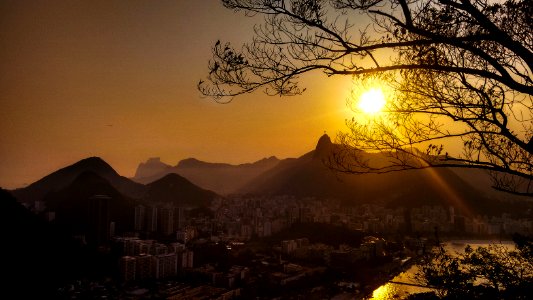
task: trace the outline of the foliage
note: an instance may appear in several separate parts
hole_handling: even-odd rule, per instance
[[[329,162],[338,170],[349,173],[386,172],[433,167],[481,168],[490,171],[494,188],[521,195],[533,195],[533,52],[533,2],[528,0],[491,1],[487,0],[222,0],[225,7],[251,15],[264,16],[263,23],[256,25],[253,40],[239,48],[217,41],[214,46],[207,81],[200,81],[198,87],[203,94],[214,97],[218,101],[230,100],[235,96],[260,90],[270,95],[292,96],[304,93],[298,82],[302,74],[319,70],[328,76],[341,75],[352,76],[355,82],[353,96],[349,101],[350,106],[357,114],[356,99],[363,90],[378,86],[384,90],[388,100],[384,112],[371,118],[359,115],[346,122],[350,130],[338,137],[345,147]],[[388,164],[376,164],[359,156],[360,150],[380,151],[388,156]],[[449,154],[443,145],[461,145],[462,150]]]
[[[435,287],[438,298],[453,299],[474,299],[478,298],[489,299],[527,299],[533,290],[533,262],[532,258],[533,240],[521,237],[516,240],[516,250],[510,250],[502,245],[492,244],[487,247],[474,248],[467,246],[464,253],[453,254],[441,248],[435,253],[425,259],[425,263],[421,265],[420,272],[416,274],[417,281],[426,286]]]

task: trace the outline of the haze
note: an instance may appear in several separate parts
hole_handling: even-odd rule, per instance
[[[59,168],[89,156],[100,156],[112,165],[121,175],[132,176],[139,162],[156,155],[170,165],[188,157],[215,162],[244,163],[275,155],[281,158],[298,156],[313,148],[318,137],[325,131],[332,135],[343,128],[346,115],[345,100],[349,92],[350,79],[325,80],[323,75],[307,76],[304,83],[308,90],[303,96],[289,98],[269,97],[258,93],[237,98],[229,105],[218,104],[208,98],[201,98],[195,84],[206,75],[211,46],[218,40],[242,43],[250,37],[254,20],[224,9],[218,1],[129,1],[0,1],[0,129],[0,186],[6,188],[22,187]]]

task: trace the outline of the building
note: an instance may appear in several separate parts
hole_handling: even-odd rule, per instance
[[[135,257],[129,256],[122,256],[119,262],[120,273],[121,281],[126,282],[131,281],[136,279],[136,261]]]
[[[174,207],[163,207],[165,208],[160,208],[158,214],[158,228],[160,233],[164,235],[168,235],[172,234],[175,230],[174,225]]]
[[[153,256],[148,254],[143,254],[135,257],[136,263],[135,274],[135,278],[140,280],[154,277]]]
[[[181,250],[181,251],[176,252],[177,258],[178,269],[182,269],[193,268],[193,261],[194,255],[193,251],[187,250]]]
[[[180,230],[176,231],[176,239],[179,241],[183,242],[184,244],[191,240],[195,238],[197,234],[196,229],[192,227],[187,227]]]
[[[157,229],[158,221],[158,209],[156,206],[152,206],[147,209],[146,214],[146,230],[150,232],[156,232],[158,228]]]
[[[177,256],[174,252],[169,254],[164,254],[153,256],[152,261],[153,259],[153,265],[154,275],[156,279],[171,277],[177,275]]]
[[[185,227],[186,223],[185,214],[185,208],[181,207],[176,207],[174,213],[174,231]]]
[[[134,226],[134,230],[138,231],[142,231],[146,229],[146,218],[147,220],[146,211],[146,207],[142,205],[137,205],[135,208]]]
[[[101,245],[105,243],[109,240],[110,234],[110,202],[112,198],[106,195],[94,195],[88,199],[88,223],[87,242],[92,245]]]

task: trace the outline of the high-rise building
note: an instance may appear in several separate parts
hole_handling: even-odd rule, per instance
[[[109,224],[109,231],[108,238],[111,238],[115,236],[116,234],[116,223],[113,221],[112,220]]]
[[[173,252],[175,253],[185,250],[185,245],[181,243],[172,243],[170,247],[171,249],[170,253],[171,252]]]
[[[136,246],[135,254],[138,255],[147,254],[152,253],[152,249],[154,245],[154,241],[152,240],[139,240],[139,241]]]
[[[137,205],[135,208],[134,226],[134,230],[138,231],[142,231],[146,229],[146,207],[142,205]]]
[[[119,265],[120,271],[120,275],[123,282],[126,282],[131,281],[136,279],[136,258],[131,256],[122,256],[120,260]]]
[[[174,231],[184,228],[186,224],[185,215],[185,209],[182,207],[176,207],[174,213]]]
[[[143,254],[136,257],[136,270],[135,274],[136,279],[140,279],[140,280],[154,277],[153,272],[153,256],[148,254]]]
[[[121,242],[123,243],[123,251],[124,255],[129,256],[135,255],[136,248],[137,246],[137,242],[140,240],[137,238],[121,238]]]
[[[112,198],[106,195],[94,195],[88,199],[88,222],[87,243],[94,245],[102,245],[103,243],[107,242],[110,236],[110,202]]]
[[[188,250],[186,251],[187,255],[187,268],[193,268],[193,267],[194,252],[189,250]]]
[[[158,221],[158,209],[156,206],[153,206],[149,207],[146,213],[147,213],[146,224],[147,228],[145,229],[150,232],[156,232],[158,228],[157,229]]]
[[[177,257],[175,253],[169,254],[163,254],[155,256],[153,260],[154,262],[154,274],[157,279],[169,277],[176,276],[177,272]]]
[[[169,235],[173,233],[174,233],[174,207],[164,207],[159,210],[159,225],[158,223],[159,232],[165,235]]]
[[[193,258],[194,260],[194,252],[189,250],[181,250],[177,252],[176,251],[177,259],[177,263],[178,269],[194,268],[193,267],[194,263]]]

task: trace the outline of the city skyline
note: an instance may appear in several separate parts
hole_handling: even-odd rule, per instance
[[[532,0],[377,0],[161,0],[68,0],[30,1],[0,0],[0,208],[5,248],[5,294],[19,298],[152,299],[527,299],[533,287],[533,36],[530,16]]]

